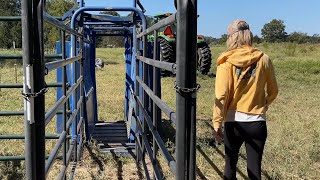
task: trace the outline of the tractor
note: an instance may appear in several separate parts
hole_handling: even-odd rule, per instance
[[[161,61],[169,62],[171,63],[175,63],[176,61],[176,26],[173,24],[163,28],[161,32],[160,31],[158,37],[157,41],[158,41],[160,45],[160,49]],[[208,45],[205,41],[203,36],[199,35],[197,37],[197,69],[199,73],[207,75],[210,69],[212,59],[211,55],[211,51]],[[154,16],[155,23],[173,14],[169,13],[164,13],[166,14],[161,14]],[[154,37],[152,35],[148,37],[148,42],[152,42],[154,41]],[[170,73],[166,71],[162,71],[162,76],[166,76],[170,75]]]

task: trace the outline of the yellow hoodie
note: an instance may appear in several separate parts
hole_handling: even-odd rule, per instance
[[[222,53],[221,55],[217,60],[217,67],[215,87],[215,93],[216,97],[214,107],[213,120],[214,128],[219,128],[224,120],[228,110],[241,112],[256,115],[263,114],[267,111],[268,107],[276,97],[278,93],[278,88],[272,63],[269,57],[258,49],[248,46],[242,46],[244,47]]]

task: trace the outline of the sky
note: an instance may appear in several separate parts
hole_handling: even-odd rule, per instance
[[[198,0],[198,13],[200,16],[198,19],[198,34],[215,37],[217,38],[226,33],[227,26],[235,19],[242,19],[248,22],[250,26],[250,28],[254,35],[261,35],[261,30],[265,24],[269,22],[273,19],[279,19],[283,20],[286,27],[286,32],[291,33],[295,31],[306,33],[310,35],[316,34],[320,34],[320,0]],[[161,13],[174,12],[176,11],[173,4],[173,0],[140,0],[146,10],[146,15],[153,15]],[[133,5],[133,0],[85,0],[86,6],[127,7]]]

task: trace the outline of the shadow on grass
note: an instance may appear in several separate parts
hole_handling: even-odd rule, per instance
[[[91,147],[87,145],[85,147],[87,148],[87,152],[88,151],[90,156],[93,160],[98,166],[99,167],[99,171],[103,171],[104,169],[104,163],[102,158],[100,157],[95,153],[93,151],[92,147]]]
[[[119,158],[114,152],[111,152],[113,158],[117,164],[117,172],[118,180],[123,180],[123,173],[122,175],[123,171],[123,163]]]
[[[142,169],[140,165],[137,161],[135,161],[137,169],[137,173],[139,177],[139,179],[143,179],[144,177],[142,173],[143,170]],[[136,159],[136,155],[130,150],[128,151],[131,156],[135,159]]]
[[[21,161],[13,161],[9,162],[10,161],[6,162],[0,162],[0,179],[14,180],[18,179],[22,179],[26,178],[24,176],[25,171]]]
[[[103,171],[105,170],[104,165],[106,163],[104,159],[101,155],[98,149],[94,149],[94,147],[86,146],[90,156],[94,162],[98,165],[99,169],[99,174]],[[121,180],[124,179],[123,174],[123,162],[119,157],[119,155],[113,152],[111,152],[111,155],[113,159],[117,164],[117,179]],[[139,179],[144,179],[142,172],[143,171],[139,164],[139,163],[136,162],[137,172]],[[132,150],[128,150],[129,156],[130,156],[134,159],[136,159],[136,156]],[[92,178],[95,179],[96,174],[91,174]]]
[[[120,63],[116,61],[105,61],[105,65],[116,65]]]
[[[218,174],[222,179],[223,177],[223,173],[213,162],[206,154],[202,149],[201,147],[197,145],[196,149],[198,150],[198,151],[205,159],[210,165]]]
[[[171,122],[167,120],[162,120],[162,128],[159,132],[164,142],[166,142],[168,150],[173,154],[175,150],[175,131],[176,131]],[[198,145],[197,144],[196,150],[202,155],[209,165],[213,168],[215,172],[217,172],[220,177],[223,178],[223,171],[219,169],[202,148]],[[199,138],[196,140],[202,144],[206,144],[206,146],[211,147],[222,157],[225,158],[225,156],[223,152],[219,149],[217,147],[213,139],[214,138],[203,138],[201,139]],[[244,172],[243,172],[238,168],[237,167],[237,171],[240,176],[244,179],[249,179]],[[197,173],[201,179],[207,179],[205,176],[197,166]],[[262,174],[268,179],[271,179],[270,175],[266,172],[267,171],[262,170]],[[213,131],[213,127],[210,125],[209,121],[205,121],[206,126],[212,129]],[[245,160],[247,160],[245,156],[241,154],[238,155]]]
[[[172,123],[168,120],[162,120],[162,125],[161,136],[164,142],[167,142],[167,146],[170,153],[173,154],[175,149],[175,132],[176,132],[175,128],[174,128]],[[196,165],[196,171],[198,175],[201,179],[207,179],[201,170]],[[168,143],[169,142],[171,143]]]

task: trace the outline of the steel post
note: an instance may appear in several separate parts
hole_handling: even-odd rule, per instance
[[[63,95],[66,96],[67,90],[67,67],[65,66],[63,66],[62,72],[62,76],[63,88],[62,86]],[[66,46],[65,31],[61,31],[61,45],[62,59],[66,60]],[[62,154],[63,152],[63,166],[66,167],[67,167],[67,154],[68,150],[67,147],[68,143],[68,139],[65,139],[63,145]],[[67,128],[67,115],[66,111],[67,107],[67,103],[64,103],[63,110],[63,131],[68,133],[66,134],[69,135],[69,132]],[[66,179],[66,175],[64,175],[64,179]]]
[[[44,123],[45,111],[44,94],[40,93],[36,96],[33,96],[34,93],[40,92],[45,89],[44,72],[44,63],[43,40],[43,5],[41,0],[22,0],[21,4],[22,10],[22,27],[23,57],[22,55],[24,71],[24,91],[25,97],[24,101],[25,117],[24,115],[25,123],[25,145],[26,167],[26,179],[30,180],[45,179],[45,121]],[[36,77],[33,72],[38,72]]]
[[[148,74],[149,76],[148,64],[144,63],[142,63],[143,74],[142,75],[143,82],[146,84],[148,84],[148,78],[149,80]],[[148,56],[147,47],[147,38],[148,37],[144,36],[142,38],[142,54],[143,57],[147,57]],[[148,102],[149,102],[148,98],[149,98],[147,93],[145,92],[147,91],[143,91],[142,98],[143,103],[143,107],[145,110],[146,108],[149,114],[149,106]],[[147,126],[145,118],[146,118],[143,114],[142,117],[142,137],[147,135]],[[142,141],[142,158],[145,158],[146,149],[146,145],[145,144],[149,142]]]
[[[159,84],[160,86],[160,81],[159,83],[160,77],[159,68],[153,67],[153,91],[156,96],[161,97],[160,91],[159,91],[160,89]],[[154,131],[158,131],[158,125],[161,121],[161,111],[160,109],[154,101],[153,102],[153,129]],[[154,37],[153,54],[153,59],[156,60],[157,60],[158,54],[158,43],[157,41],[158,37],[158,33],[156,29],[154,32]],[[157,157],[158,147],[155,136],[153,134],[153,157],[152,155],[153,160],[152,162],[155,166],[159,165],[157,163]],[[155,178],[155,173],[154,176]]]
[[[197,26],[194,24],[197,24],[197,0],[178,0],[177,25],[177,67],[176,96],[177,117],[176,130],[176,158],[177,162],[176,179],[181,180],[189,179],[191,180],[195,179],[195,140],[196,106],[196,46]],[[188,88],[188,92],[184,90]]]

